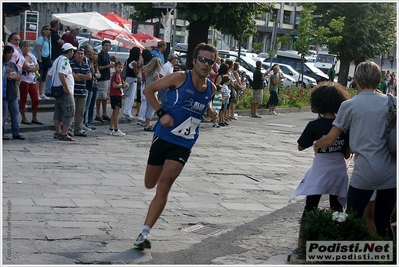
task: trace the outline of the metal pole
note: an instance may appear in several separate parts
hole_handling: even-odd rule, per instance
[[[174,51],[174,47],[175,47],[177,43],[176,38],[176,32],[177,16],[177,9],[175,9],[174,12],[174,18],[173,33],[173,43],[172,41],[173,53]]]

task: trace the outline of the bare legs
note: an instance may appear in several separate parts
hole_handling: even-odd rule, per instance
[[[164,166],[159,166],[147,165],[145,177],[145,187],[149,189],[153,188],[157,185],[156,193],[149,207],[147,215],[145,221],[144,225],[151,227],[155,224],[164,209],[167,202],[169,192],[174,182],[181,172],[184,166],[180,163],[176,161],[170,160],[165,160]]]

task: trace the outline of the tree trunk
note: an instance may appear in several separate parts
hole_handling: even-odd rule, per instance
[[[340,58],[340,66],[338,78],[338,82],[344,86],[347,87],[348,85],[348,80],[349,70],[351,62],[350,58]]]
[[[203,42],[208,43],[208,32],[210,25],[209,21],[193,21],[195,22],[190,22],[190,25],[188,41],[188,47],[187,54],[186,69],[192,69],[193,67],[193,53],[195,48],[199,43]]]

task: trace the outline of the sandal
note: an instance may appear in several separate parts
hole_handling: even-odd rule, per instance
[[[10,140],[10,138],[8,136],[4,135],[3,136],[3,140]]]
[[[105,122],[103,118],[99,116],[96,116],[95,119],[97,121],[99,121],[103,123]]]
[[[13,136],[13,139],[24,140],[25,140],[25,137],[23,135],[19,134],[20,135]]]
[[[31,123],[31,124],[44,125],[42,122],[38,121],[36,121],[32,120]]]
[[[59,136],[59,140],[66,141],[76,141],[76,140],[67,134],[66,135],[60,134]]]
[[[103,114],[102,119],[105,120],[109,121],[111,119],[107,116],[104,116]]]
[[[56,139],[59,139],[60,133],[54,133],[54,137],[52,138]]]

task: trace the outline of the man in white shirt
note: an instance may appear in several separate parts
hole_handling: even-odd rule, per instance
[[[68,128],[72,121],[74,117],[75,112],[74,93],[74,80],[69,60],[73,56],[74,52],[77,48],[70,43],[66,43],[61,47],[62,53],[54,62],[52,67],[49,71],[48,75],[51,76],[52,86],[63,86],[64,94],[60,97],[56,99],[55,103],[55,107],[53,119],[54,119],[55,130],[54,139],[57,139],[65,141],[75,141],[75,139],[68,135]],[[61,128],[61,120],[62,122],[62,131]]]
[[[159,75],[160,77],[161,78],[169,74],[173,73],[174,67],[177,63],[177,59],[178,57],[174,54],[172,53],[168,55],[167,60],[168,60],[163,66],[162,70],[161,70]],[[166,97],[166,94],[168,90],[168,88],[166,88],[158,92],[158,97],[161,103],[163,103]]]

